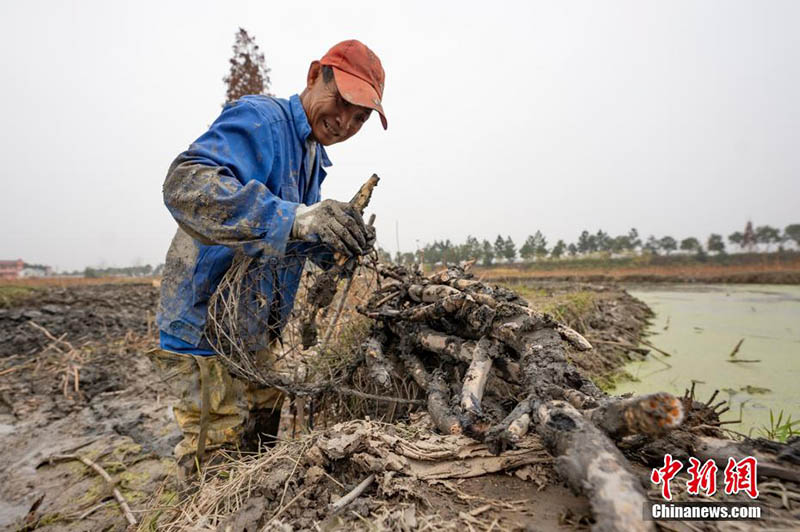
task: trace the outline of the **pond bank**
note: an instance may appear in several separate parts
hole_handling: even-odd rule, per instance
[[[563,282],[513,282],[504,285],[523,296],[533,308],[548,313],[578,331],[590,341],[594,348],[588,352],[570,352],[570,360],[603,388],[607,388],[612,385],[624,364],[642,359],[647,349],[640,348],[639,343],[653,314],[648,306],[616,285]]]

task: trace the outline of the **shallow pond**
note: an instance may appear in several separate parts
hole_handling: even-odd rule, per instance
[[[681,395],[696,379],[696,396],[705,402],[716,388],[721,391],[715,401],[730,400],[730,410],[722,416],[722,420],[738,420],[741,414],[742,423],[725,425],[732,430],[761,436],[762,426],[770,427],[770,410],[776,417],[781,410],[794,419],[800,418],[800,286],[768,285],[671,285],[667,286],[635,286],[627,288],[629,292],[649,305],[656,314],[649,331],[648,341],[673,356],[667,357],[654,352],[643,361],[631,363],[625,368],[636,380],[618,383],[612,393],[619,394],[627,392],[646,393],[662,390]],[[740,339],[745,339],[734,357],[730,356]],[[752,363],[731,363],[730,360],[760,360]]]

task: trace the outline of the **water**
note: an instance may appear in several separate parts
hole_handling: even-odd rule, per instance
[[[629,292],[649,305],[656,314],[647,340],[674,356],[667,358],[656,353],[643,361],[630,363],[626,368],[638,381],[619,383],[612,393],[648,393],[662,390],[681,395],[697,379],[696,396],[705,402],[715,389],[720,389],[717,401],[729,399],[731,409],[722,416],[722,420],[737,420],[741,416],[742,422],[725,426],[740,432],[760,435],[759,428],[770,425],[770,410],[776,415],[782,410],[793,419],[800,419],[800,286],[770,285],[673,285],[667,286],[632,287]],[[744,341],[734,359],[760,360],[760,363],[730,363],[730,353],[742,337]]]

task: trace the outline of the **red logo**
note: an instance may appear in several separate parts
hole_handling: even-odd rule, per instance
[[[662,484],[662,497],[666,500],[672,500],[672,496],[669,483],[683,467],[683,464],[677,460],[673,460],[671,454],[666,454],[664,458],[664,466],[661,468],[653,469],[651,473],[651,480],[655,485]]]
[[[687,490],[690,495],[699,495],[700,490],[704,491],[708,496],[712,496],[716,491],[716,476],[718,468],[713,460],[708,460],[701,466],[701,462],[694,457],[690,457],[689,461],[691,465],[687,470],[688,474],[690,475],[690,479],[687,484]]]
[[[728,459],[728,463],[724,472],[725,489],[724,490],[726,494],[736,494],[743,490],[750,498],[754,499],[758,497],[757,478],[757,459],[749,455],[738,462],[732,457]]]
[[[757,477],[757,459],[749,455],[738,462],[731,456],[724,471],[724,493],[730,495],[743,492],[753,499],[758,498]],[[714,495],[717,490],[717,479],[718,467],[713,460],[708,460],[704,463],[693,457],[689,457],[690,465],[687,470],[689,477],[687,484],[687,491],[689,495],[700,495],[702,491],[708,496]],[[652,482],[656,485],[662,484],[662,496],[665,500],[672,501],[672,496],[669,482],[683,469],[684,465],[680,460],[674,460],[670,454],[665,454],[663,467],[653,469],[650,476]]]

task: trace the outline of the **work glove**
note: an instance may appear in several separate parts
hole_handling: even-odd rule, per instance
[[[375,235],[373,228],[367,228],[359,212],[349,203],[329,199],[310,206],[300,204],[296,211],[295,219],[291,232],[291,238],[298,240],[327,244],[332,250],[348,256],[365,254],[369,251],[374,243]]]

